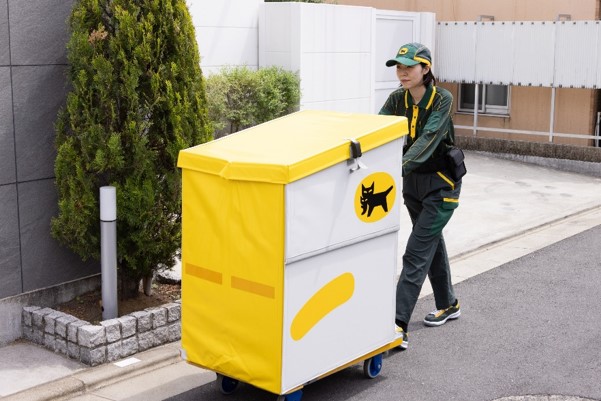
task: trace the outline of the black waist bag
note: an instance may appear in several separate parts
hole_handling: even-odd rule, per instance
[[[453,147],[449,149],[447,154],[448,162],[448,166],[453,179],[458,182],[467,172],[464,160],[464,154],[461,148]]]

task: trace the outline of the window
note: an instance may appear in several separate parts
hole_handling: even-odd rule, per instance
[[[509,86],[501,85],[484,85],[480,84],[478,88],[479,105],[478,110],[479,113],[500,115],[509,115]],[[459,111],[466,112],[473,112],[475,99],[475,84],[461,84],[459,88]]]

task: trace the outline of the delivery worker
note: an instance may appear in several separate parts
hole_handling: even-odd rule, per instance
[[[403,197],[413,225],[403,258],[403,266],[396,293],[396,331],[398,336],[403,338],[400,348],[407,349],[407,328],[425,278],[429,277],[434,294],[436,310],[425,317],[424,323],[429,326],[438,326],[460,316],[460,307],[452,286],[449,262],[442,232],[457,207],[461,188],[461,179],[454,180],[449,167],[447,152],[454,143],[454,129],[451,115],[453,99],[451,93],[437,86],[432,72],[431,53],[427,47],[418,43],[410,43],[401,47],[395,57],[386,62],[386,66],[395,68],[401,87],[390,94],[379,114],[403,116],[408,118],[409,132],[403,154],[402,166],[403,182]]]

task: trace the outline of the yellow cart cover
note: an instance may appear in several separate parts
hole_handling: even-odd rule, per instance
[[[284,184],[292,182],[338,163],[349,159],[349,143],[351,139],[360,141],[363,153],[403,136],[407,134],[407,120],[402,117],[361,114],[352,114],[321,111],[300,111],[207,143],[181,151],[178,162],[178,167],[216,175],[226,179]]]
[[[372,344],[360,344],[357,349],[339,350],[334,359],[321,369],[305,368],[295,355],[304,353],[302,347],[318,339],[323,318],[342,302],[365,304],[358,296],[361,292],[372,292],[371,286],[391,286],[389,291],[376,290],[375,302],[384,302],[385,336],[393,322],[386,313],[392,308],[394,271],[396,264],[396,232],[398,228],[398,202],[393,202],[400,175],[402,138],[407,132],[407,119],[401,117],[314,111],[301,111],[180,152],[178,165],[182,170],[182,349],[189,362],[277,394],[282,394],[331,368],[365,353]],[[376,207],[370,221],[359,207],[352,210],[353,200],[342,202],[339,197],[355,197],[356,188],[366,178],[374,186],[372,176],[388,176],[391,183],[388,207]],[[387,271],[373,274],[362,268],[374,261],[375,247],[362,245],[361,267],[339,262],[349,257],[350,244],[357,238],[372,239],[382,233],[384,240],[378,246],[385,249],[382,258]],[[373,154],[370,166],[376,170],[362,169],[357,173],[349,173],[350,140],[359,141],[366,161]],[[284,354],[298,361],[295,367],[284,367]],[[388,157],[378,149],[387,143],[394,152]],[[315,299],[321,300],[332,305],[329,309],[318,306]],[[366,332],[362,341],[372,341],[375,337]],[[354,214],[347,228],[345,214]],[[324,262],[338,265],[329,271]],[[389,171],[378,174],[384,164]],[[294,310],[286,311],[287,305],[293,305]]]

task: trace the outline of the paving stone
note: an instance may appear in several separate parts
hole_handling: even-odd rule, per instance
[[[59,337],[65,339],[67,339],[68,335],[67,328],[69,323],[73,322],[77,320],[78,319],[74,317],[69,315],[65,315],[56,319],[55,330],[55,334]]]
[[[167,311],[167,322],[170,323],[177,321],[181,319],[181,304],[175,303],[168,303],[170,304],[166,304],[163,306]]]
[[[168,342],[169,332],[169,327],[167,326],[163,326],[157,328],[153,330],[155,338],[155,346],[161,345],[166,343]]]
[[[80,348],[78,344],[68,341],[67,343],[67,347],[68,355],[69,357],[76,360],[80,360]]]
[[[150,308],[146,309],[150,314],[152,318],[152,329],[155,329],[159,327],[165,326],[167,322],[167,311],[165,308],[159,307],[157,308]]]
[[[88,325],[83,326],[79,327],[77,339],[78,344],[83,347],[90,348],[95,348],[106,343],[106,334],[104,326]]]
[[[64,316],[64,314],[60,312],[56,311],[54,311],[48,314],[47,314],[43,317],[44,325],[44,330],[46,333],[53,334],[55,333],[55,329],[56,321],[59,318]]]
[[[22,317],[22,321],[25,326],[32,326],[33,324],[32,316],[32,312],[41,309],[40,307],[36,306],[27,306],[23,308]]]
[[[81,362],[87,365],[92,366],[96,366],[102,364],[106,362],[106,347],[105,345],[95,348],[81,347],[80,352],[80,358]]]
[[[90,325],[90,323],[82,320],[77,320],[69,323],[67,329],[67,340],[73,343],[78,343],[78,332],[79,328],[83,326]]]
[[[55,347],[54,351],[60,353],[64,355],[68,355],[67,341],[64,339],[59,338],[55,338]]]
[[[43,330],[44,328],[44,316],[53,312],[55,311],[50,308],[42,308],[36,310],[32,312],[32,316],[33,326]]]
[[[168,342],[173,342],[177,341],[181,339],[181,322],[177,322],[167,326],[169,327],[168,336]]]
[[[106,346],[107,352],[107,362],[113,362],[122,358],[122,343],[121,341],[117,341],[109,344]]]
[[[147,332],[139,333],[138,336],[138,347],[139,351],[143,351],[153,347],[155,346],[155,336],[153,332],[151,331],[145,331]]]
[[[121,340],[121,322],[117,319],[112,319],[103,321],[99,324],[104,327],[106,332],[106,341],[109,343],[113,343],[117,341]]]
[[[137,332],[142,333],[148,331],[152,329],[152,318],[151,314],[147,311],[137,311],[139,312],[134,312],[129,315],[136,318],[137,322]]]
[[[33,342],[37,344],[42,345],[44,344],[44,333],[41,329],[37,327],[33,327],[33,339],[32,337]]]
[[[22,335],[24,339],[34,342],[33,335],[33,327],[24,325],[22,328]]]
[[[138,344],[138,340],[137,336],[133,336],[122,340],[122,347],[121,352],[122,350],[122,357],[126,357],[128,356],[133,355],[138,352],[139,349]]]
[[[54,334],[45,333],[44,336],[43,344],[45,348],[46,348],[53,351],[55,350],[55,338]]]
[[[117,319],[121,325],[121,335],[123,339],[136,335],[136,326],[137,320],[135,317],[127,315]]]

